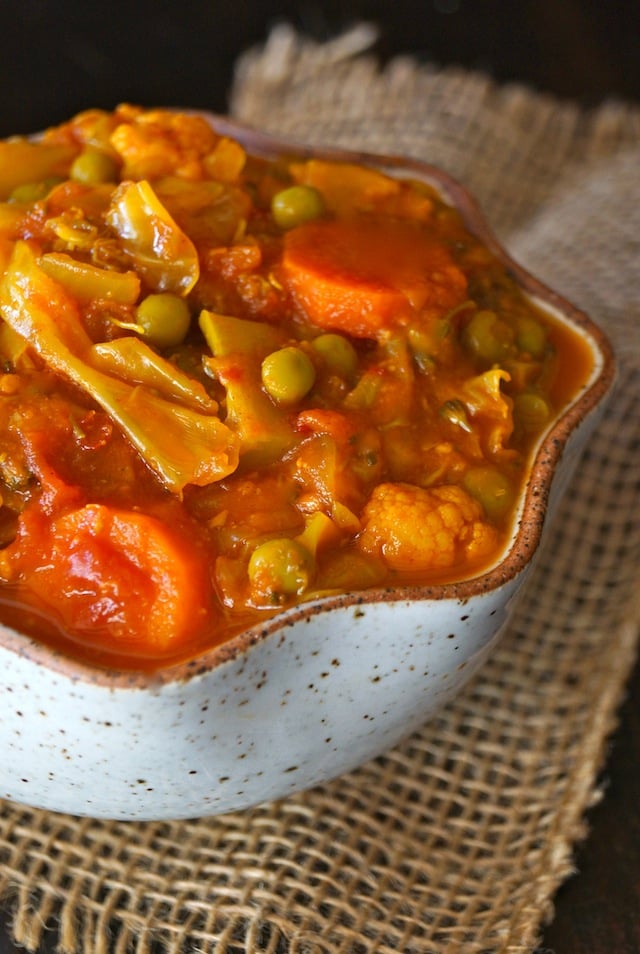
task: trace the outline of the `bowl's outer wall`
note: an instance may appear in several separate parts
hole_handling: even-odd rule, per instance
[[[0,731],[0,749],[3,753],[2,796],[39,807],[93,816],[152,819],[186,817],[236,810],[264,800],[280,797],[336,776],[391,747],[426,720],[458,691],[486,658],[505,619],[518,579],[466,603],[456,600],[378,603],[320,612],[268,636],[247,653],[188,680],[155,684],[151,687],[113,687],[69,678],[46,668],[36,669],[27,657],[0,649],[0,691],[5,702]]]

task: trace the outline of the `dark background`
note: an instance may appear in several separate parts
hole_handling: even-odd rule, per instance
[[[66,119],[76,111],[93,106],[111,108],[119,102],[198,107],[225,112],[235,59],[246,47],[262,42],[273,25],[284,19],[317,40],[326,39],[360,19],[380,26],[376,50],[381,62],[403,52],[440,65],[456,64],[487,73],[498,81],[517,81],[590,107],[612,98],[640,103],[640,0],[280,0],[180,0],[176,3],[90,0],[17,0],[0,0],[0,136],[31,132]],[[591,835],[575,856],[577,874],[557,893],[556,918],[546,932],[537,954],[640,954],[640,670],[636,670],[603,773],[605,799],[589,816]],[[3,926],[7,919],[0,910],[0,954],[15,951]],[[56,937],[53,931],[45,948],[53,952]]]
[[[324,39],[357,20],[375,21],[381,28],[377,51],[382,61],[401,51],[442,64],[455,63],[487,72],[498,80],[522,80],[542,90],[592,105],[611,95],[627,99],[640,99],[640,3],[636,0],[279,0],[189,0],[123,3],[100,0],[0,0],[0,135],[38,130],[88,106],[112,107],[120,102],[201,107],[224,112],[235,59],[240,51],[263,40],[273,24],[284,18],[316,39]]]

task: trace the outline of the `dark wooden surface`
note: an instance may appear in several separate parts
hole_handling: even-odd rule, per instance
[[[546,91],[592,106],[612,96],[640,102],[640,8],[637,0],[316,0],[180,0],[179,4],[84,0],[25,0],[0,5],[2,52],[0,59],[0,136],[36,130],[89,106],[111,107],[120,101],[205,107],[224,112],[235,58],[242,49],[263,40],[272,24],[285,18],[320,40],[356,20],[365,19],[379,24],[378,54],[382,60],[402,51],[442,64],[455,63],[487,72],[499,81],[520,80]],[[557,893],[555,918],[546,931],[536,954],[640,954],[640,666],[632,676],[618,731],[613,735],[602,775],[605,798],[589,815],[590,834],[575,856],[576,872]],[[4,915],[0,913],[0,954],[14,954]],[[53,952],[55,939],[52,934],[45,949]]]
[[[591,833],[578,849],[575,858],[576,874],[563,885],[555,899],[555,917],[545,932],[536,954],[640,954],[640,666],[637,666],[629,685],[626,701],[621,710],[619,727],[611,740],[609,753],[602,775],[604,798],[588,817]]]

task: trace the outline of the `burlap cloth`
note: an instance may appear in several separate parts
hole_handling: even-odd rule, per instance
[[[602,426],[591,442],[549,536],[527,596],[493,659],[456,702],[404,745],[335,782],[278,803],[223,817],[171,823],[112,823],[64,816],[3,804],[0,825],[1,890],[19,942],[31,950],[55,927],[63,952],[210,952],[233,954],[437,954],[531,951],[552,908],[553,893],[572,870],[572,850],[585,833],[584,811],[600,797],[596,781],[637,645],[640,536],[640,108],[611,103],[589,112],[519,88],[497,88],[483,76],[397,60],[381,70],[361,48],[369,39],[366,27],[321,47],[302,41],[286,28],[278,28],[264,47],[239,62],[232,98],[233,112],[250,123],[304,140],[419,156],[439,164],[473,189],[505,245],[534,272],[592,314],[608,331],[620,353],[620,383]]]

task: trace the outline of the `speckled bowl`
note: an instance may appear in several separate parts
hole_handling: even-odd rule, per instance
[[[470,229],[506,261],[528,295],[580,333],[593,353],[593,373],[580,393],[539,442],[510,543],[499,563],[480,577],[456,584],[371,591],[328,598],[293,609],[182,665],[147,674],[99,670],[74,661],[8,628],[0,628],[0,691],[4,700],[0,731],[0,796],[34,806],[92,816],[131,819],[162,819],[221,813],[288,795],[346,772],[401,741],[451,699],[490,654],[532,566],[551,505],[565,486],[577,454],[598,420],[615,373],[609,344],[590,320],[515,265],[497,245],[468,193],[440,171],[417,162],[322,150],[298,149],[211,115],[215,127],[240,139],[251,150],[271,157],[284,152],[352,159],[427,181],[462,212]]]

